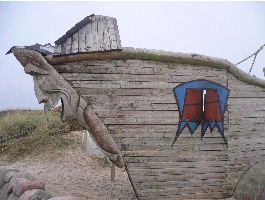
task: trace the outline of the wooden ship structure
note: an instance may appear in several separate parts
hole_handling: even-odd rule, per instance
[[[78,23],[65,34],[55,42],[55,47],[38,45],[23,47],[14,47],[10,50],[24,67],[26,73],[34,76],[35,92],[39,102],[45,104],[45,109],[49,110],[56,105],[60,99],[63,103],[62,120],[76,120],[79,124],[90,132],[96,142],[113,163],[120,167],[125,167],[137,198],[141,200],[166,199],[220,199],[232,196],[241,177],[251,166],[265,159],[265,81],[249,75],[239,69],[227,60],[194,54],[190,54],[122,47],[116,19],[111,17],[95,15],[90,15]],[[215,84],[226,88],[229,92],[221,107],[221,114],[223,126],[217,127],[217,120],[202,132],[198,124],[192,124],[189,119],[183,120],[185,113],[179,104],[174,88],[194,81],[202,81]],[[180,133],[176,135],[182,122],[186,124]],[[201,90],[209,90],[208,86],[200,86]]]

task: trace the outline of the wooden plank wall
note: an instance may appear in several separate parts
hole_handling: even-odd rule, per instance
[[[55,46],[55,54],[59,54],[62,55],[75,53],[80,52],[91,52],[111,50],[117,49],[121,49],[121,43],[118,29],[117,20],[111,17],[101,16],[96,15],[91,17],[92,22],[86,25],[78,31],[68,38],[65,41],[58,45],[57,43]]]
[[[128,172],[139,199],[201,199],[212,198],[219,199],[230,196],[239,178],[244,171],[240,171],[248,166],[251,161],[261,159],[255,156],[253,149],[264,150],[264,145],[260,143],[259,137],[264,138],[264,103],[264,89],[254,86],[250,86],[239,81],[224,70],[201,66],[197,66],[154,62],[150,61],[130,60],[123,61],[117,60],[105,60],[103,61],[86,61],[54,66],[58,71],[78,92],[86,101],[92,105],[97,114],[113,136],[121,149],[128,168]],[[204,79],[213,81],[227,87],[231,90],[228,109],[225,113],[225,134],[228,135],[229,146],[228,149],[216,128],[212,134],[208,131],[201,141],[199,128],[192,136],[186,129],[172,148],[171,146],[178,126],[179,116],[178,109],[172,89],[179,84],[196,79]],[[254,119],[248,116],[255,116],[258,124],[254,132]],[[257,112],[250,113],[253,107]],[[246,109],[241,112],[242,105]],[[242,129],[248,131],[242,133]],[[242,147],[248,144],[247,148]]]
[[[230,193],[233,193],[234,187],[240,179],[242,174],[250,167],[256,163],[265,160],[265,88],[258,87],[238,80],[233,75],[229,74],[228,77],[228,83],[230,91],[229,106],[229,117],[230,115],[229,124],[229,164],[230,168],[228,180],[231,189]]]

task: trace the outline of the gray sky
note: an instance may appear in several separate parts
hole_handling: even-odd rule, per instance
[[[20,108],[26,108],[37,109],[44,107],[38,104],[34,92],[32,76],[25,74],[22,67],[12,54],[4,55],[13,45],[32,45],[36,43],[44,44],[49,43],[54,44],[54,42],[75,24],[90,14],[106,15],[117,18],[122,44],[123,47],[130,47],[154,49],[188,53],[194,53],[228,59],[230,62],[235,63],[250,55],[265,43],[265,2],[0,2],[0,97],[0,110]],[[263,78],[262,68],[265,67],[265,48],[258,56],[252,73],[258,77]],[[252,61],[238,66],[243,70],[248,72]]]

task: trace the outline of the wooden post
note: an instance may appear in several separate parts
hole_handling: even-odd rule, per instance
[[[115,166],[112,162],[111,171],[111,181],[115,181]]]
[[[83,145],[83,149],[87,154],[88,152],[88,145],[87,147],[88,143],[87,145],[88,139],[88,135],[87,131],[84,130],[83,133],[82,143]]]

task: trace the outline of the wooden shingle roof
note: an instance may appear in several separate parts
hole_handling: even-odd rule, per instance
[[[71,29],[66,32],[66,34],[65,34],[57,40],[56,39],[55,44],[59,45],[60,44],[65,41],[68,37],[72,36],[73,34],[77,32],[86,25],[91,22],[92,22],[91,17],[96,16],[93,14],[91,15],[90,15],[86,17],[82,20],[79,22],[75,24],[75,26],[71,28]]]

